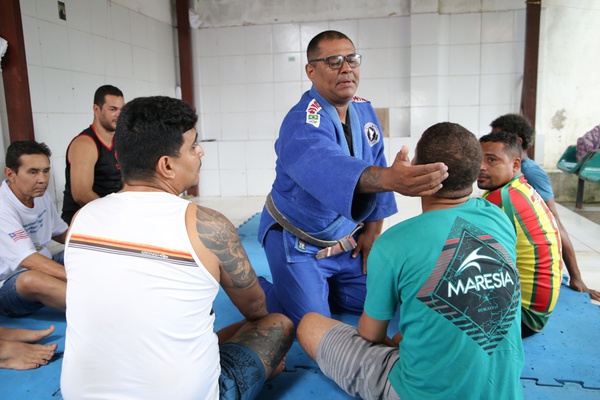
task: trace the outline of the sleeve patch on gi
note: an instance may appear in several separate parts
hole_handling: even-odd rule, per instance
[[[308,105],[306,111],[306,123],[311,124],[317,128],[320,126],[320,115],[317,113],[322,109],[321,107],[317,101],[313,99]]]
[[[373,146],[380,141],[380,136],[381,136],[378,128],[376,124],[370,122],[366,124],[365,123],[363,130],[366,137],[370,146],[372,147]]]

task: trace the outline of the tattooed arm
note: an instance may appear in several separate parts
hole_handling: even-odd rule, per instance
[[[422,165],[411,165],[408,156],[408,148],[404,145],[401,150],[396,156],[393,164],[389,167],[372,166],[365,169],[359,179],[356,189],[356,193],[376,193],[389,191],[393,191],[408,196],[427,196],[436,192],[442,187],[441,182],[448,177],[447,168],[443,163],[439,163]]]
[[[229,220],[219,212],[200,206],[194,206],[188,209],[188,214],[190,209],[195,211],[195,228],[197,236],[206,250],[216,257],[218,265],[218,274],[221,285],[233,303],[247,320],[252,321],[267,315],[266,301],[264,293],[258,282],[255,272],[251,265],[235,228]],[[210,263],[210,257],[203,257],[199,254],[201,261]]]

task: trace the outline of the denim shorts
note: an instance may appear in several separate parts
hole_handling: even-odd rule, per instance
[[[256,353],[247,347],[239,343],[227,342],[220,346],[220,354],[221,374],[219,378],[220,395],[220,399],[225,400],[248,400],[256,398],[258,394],[262,389],[266,379],[266,375],[263,363]]]
[[[26,269],[19,272],[4,282],[3,286],[0,287],[0,315],[11,317],[18,317],[30,314],[40,309],[44,306],[42,303],[29,301],[23,298],[17,291],[15,285],[16,281],[21,274],[27,271]],[[52,260],[64,266],[64,251],[60,251],[52,256]]]
[[[8,317],[18,317],[30,314],[40,309],[44,306],[42,303],[29,301],[23,298],[17,291],[15,285],[16,281],[21,274],[28,270],[23,270],[12,276],[12,277],[5,281],[2,287],[0,287],[0,315]]]

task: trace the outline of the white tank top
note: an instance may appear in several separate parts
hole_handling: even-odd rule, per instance
[[[110,195],[92,202],[84,207],[74,221],[66,243],[65,260],[67,275],[67,331],[60,390],[65,399],[219,399],[218,378],[220,374],[218,342],[215,332],[212,306],[220,285],[203,266],[193,250],[185,227],[185,213],[189,202],[171,194],[158,192],[125,192]]]

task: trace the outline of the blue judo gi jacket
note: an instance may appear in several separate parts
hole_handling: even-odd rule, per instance
[[[368,222],[380,220],[397,212],[394,196],[392,192],[373,194],[354,194],[355,188],[362,173],[369,165],[386,166],[381,126],[371,103],[355,95],[348,108],[352,134],[353,157],[352,158],[336,108],[330,104],[312,87],[289,112],[283,121],[275,147],[277,156],[276,167],[276,177],[272,187],[271,195],[277,208],[294,226],[317,238],[325,240],[335,240],[350,234],[360,222]],[[258,235],[262,245],[268,229],[276,223],[267,210],[263,208]],[[313,253],[320,249],[310,245],[298,244],[298,238],[285,231],[286,242],[301,253]],[[288,261],[293,261],[293,256],[288,253]]]

